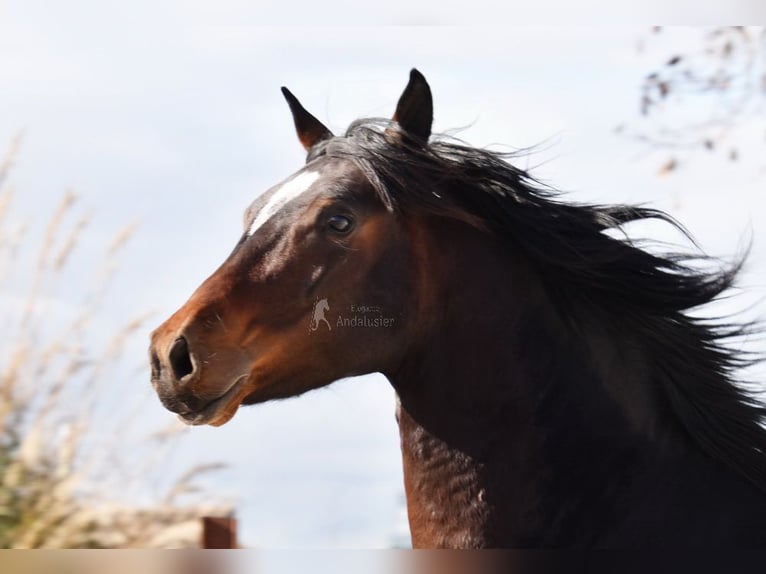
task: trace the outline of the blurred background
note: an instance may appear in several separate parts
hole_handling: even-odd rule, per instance
[[[425,73],[435,97],[434,129],[501,151],[535,146],[519,165],[579,201],[644,203],[669,211],[688,227],[706,252],[730,258],[752,247],[737,295],[704,312],[717,314],[743,311],[743,318],[763,317],[766,309],[766,37],[763,28],[537,27],[490,29],[475,27],[295,28],[212,25],[207,11],[187,12],[178,26],[156,25],[151,10],[114,14],[107,27],[63,4],[28,2],[2,6],[0,15],[0,206],[0,546],[186,546],[196,544],[201,514],[237,515],[240,546],[259,548],[384,548],[409,545],[393,392],[380,374],[346,380],[296,399],[244,409],[223,428],[186,428],[161,406],[149,384],[148,336],[226,257],[242,233],[242,212],[258,194],[295,172],[305,159],[279,88],[286,84],[311,112],[338,134],[358,116],[390,116],[413,66]],[[634,234],[677,242],[682,239],[662,226],[636,225]],[[749,377],[766,382],[765,369],[755,366]],[[763,340],[752,340],[751,349],[765,351]]]

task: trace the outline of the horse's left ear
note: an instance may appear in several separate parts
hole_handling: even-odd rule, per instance
[[[310,151],[314,145],[322,141],[333,137],[332,132],[302,106],[298,100],[286,87],[282,87],[281,90],[290,108],[293,118],[297,134],[301,143],[306,151]]]
[[[408,133],[426,142],[431,134],[433,115],[433,104],[431,90],[424,76],[417,70],[413,68],[410,73],[409,81],[398,102],[393,120],[399,123],[402,129]]]

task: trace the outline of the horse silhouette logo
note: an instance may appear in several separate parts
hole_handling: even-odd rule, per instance
[[[313,310],[312,318],[310,324],[310,331],[317,331],[320,322],[322,321],[326,324],[329,331],[332,331],[331,326],[325,317],[324,313],[330,309],[326,298],[316,301]]]

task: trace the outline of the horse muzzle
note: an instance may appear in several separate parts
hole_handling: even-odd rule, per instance
[[[247,377],[249,363],[243,352],[234,349],[228,352],[208,352],[208,343],[216,347],[215,336],[206,329],[194,327],[196,323],[187,324],[179,330],[171,321],[162,325],[152,334],[149,352],[151,367],[151,382],[165,408],[177,414],[186,424],[223,424],[236,410],[242,397],[243,387]]]

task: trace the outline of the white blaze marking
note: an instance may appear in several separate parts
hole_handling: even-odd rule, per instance
[[[286,182],[273,193],[265,205],[260,211],[250,226],[247,236],[250,237],[264,224],[285,205],[305,192],[319,178],[319,173],[315,171],[309,171],[299,174]]]

